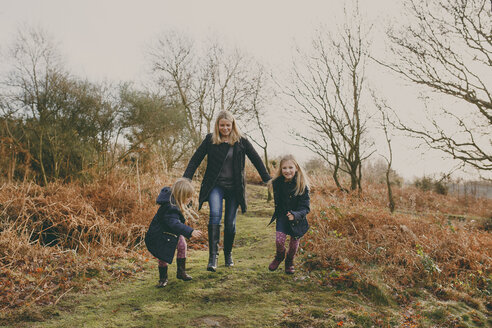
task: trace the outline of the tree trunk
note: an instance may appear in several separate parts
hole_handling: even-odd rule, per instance
[[[359,194],[362,193],[362,188],[361,184],[362,176],[362,165],[363,164],[359,163],[358,168],[358,176],[357,180],[358,186],[358,190]]]
[[[39,155],[39,161],[42,173],[42,176],[45,187],[48,184],[47,179],[47,178],[43,162],[42,149],[43,151],[43,134],[42,132],[40,136]]]
[[[393,197],[390,180],[390,170],[391,166],[389,163],[388,166],[386,173],[386,181],[388,194],[389,206],[391,213],[393,213],[395,209],[395,203]]]
[[[265,165],[267,172],[271,175],[269,163],[267,149],[267,148],[265,145],[264,151]],[[268,189],[267,202],[270,202],[273,198],[270,187]]]
[[[339,165],[338,158],[336,158],[336,163],[333,167],[333,176],[332,174],[335,183],[337,187],[340,191],[346,191],[346,189],[342,187],[338,179],[338,175]]]
[[[350,176],[351,181],[351,185],[350,189],[353,191],[357,189],[357,173],[352,170],[351,169]]]

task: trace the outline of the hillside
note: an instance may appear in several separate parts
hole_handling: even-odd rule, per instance
[[[214,274],[205,270],[208,253],[204,239],[192,244],[189,256],[190,273],[195,279],[190,282],[177,281],[175,277],[175,263],[170,266],[170,284],[164,289],[154,288],[157,278],[156,264],[145,251],[123,252],[121,248],[114,249],[112,258],[109,251],[94,253],[88,257],[67,251],[47,257],[54,261],[37,272],[35,267],[26,277],[38,286],[30,294],[46,287],[36,298],[41,301],[50,290],[49,285],[44,286],[53,276],[48,273],[62,269],[71,272],[66,263],[78,264],[81,271],[74,270],[70,277],[76,282],[63,290],[55,290],[51,299],[41,302],[24,297],[28,303],[3,313],[1,324],[6,327],[80,327],[155,327],[160,326],[189,327],[483,327],[490,323],[490,263],[490,248],[479,247],[475,252],[483,255],[485,269],[473,279],[461,280],[461,285],[437,272],[432,272],[433,265],[441,266],[440,270],[445,270],[434,252],[429,252],[416,228],[420,226],[427,232],[426,238],[433,238],[434,225],[440,227],[443,240],[459,236],[460,231],[473,231],[485,245],[491,241],[486,218],[479,219],[479,206],[474,205],[473,219],[450,219],[443,226],[434,212],[433,221],[419,211],[429,212],[429,206],[425,205],[424,198],[432,196],[414,192],[414,213],[389,215],[374,195],[365,199],[340,194],[329,188],[314,188],[310,218],[311,232],[302,239],[296,275],[288,276],[281,270],[272,273],[266,269],[274,254],[274,226],[266,227],[273,204],[266,204],[266,187],[248,185],[249,212],[237,218],[238,233],[234,253],[236,264],[234,268],[225,268],[221,256],[219,271]],[[395,245],[391,238],[413,234],[421,244],[406,249],[382,250],[391,246],[412,245],[412,241],[406,239]],[[385,233],[380,245],[361,244],[363,240],[373,242],[368,236]],[[399,250],[408,253],[409,264],[390,261],[392,256],[400,256]],[[405,220],[406,229],[389,233],[396,220]],[[204,208],[202,221],[197,224],[203,229],[207,221]],[[2,267],[2,283],[9,266],[4,263]],[[452,203],[440,203],[450,209],[456,209]],[[379,257],[382,251],[389,260],[383,262]],[[384,194],[374,193],[381,196],[380,201],[384,205]],[[378,218],[384,219],[384,225],[378,225]],[[68,254],[74,258],[71,262],[67,260]],[[484,283],[471,286],[472,281]],[[451,253],[448,262],[454,261]],[[332,224],[339,224],[337,231]],[[461,277],[457,270],[456,278]]]

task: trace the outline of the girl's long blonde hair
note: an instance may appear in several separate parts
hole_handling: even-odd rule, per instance
[[[219,144],[223,142],[220,134],[219,127],[219,122],[222,118],[232,122],[232,127],[228,142],[231,145],[239,141],[242,136],[237,126],[236,121],[234,117],[231,112],[225,110],[218,113],[215,123],[214,131],[212,136],[212,140],[213,144]]]
[[[185,218],[193,221],[198,218],[198,214],[191,208],[186,203],[185,205],[186,200],[194,195],[195,191],[193,186],[191,180],[182,177],[177,179],[171,188],[171,192],[172,196],[171,203],[173,205],[177,206]],[[174,204],[173,199],[176,203]]]
[[[289,161],[293,162],[296,168],[296,176],[297,174],[295,193],[296,196],[304,193],[305,189],[309,187],[310,182],[302,167],[298,163],[294,156],[289,154],[284,156],[280,160],[279,165],[274,178],[275,179],[279,178],[282,174],[282,166],[285,162]]]

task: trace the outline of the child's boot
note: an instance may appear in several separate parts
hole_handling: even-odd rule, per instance
[[[177,279],[182,279],[180,280],[187,281],[192,280],[192,277],[186,273],[186,258],[178,258],[177,261],[177,276],[176,274]]]
[[[282,251],[277,250],[274,260],[271,262],[268,268],[271,271],[275,271],[284,259],[285,257],[285,249]]]
[[[207,266],[207,270],[210,271],[215,272],[217,268],[218,249],[219,245],[220,233],[220,223],[219,225],[215,224],[209,224],[208,226],[209,248],[209,261]]]
[[[289,254],[288,253],[285,262],[285,273],[290,274],[294,274],[295,270],[294,265],[294,256],[289,256]]]
[[[290,274],[294,274],[295,271],[294,266],[294,259],[298,249],[299,245],[299,240],[292,237],[291,237],[289,245],[289,250],[288,250],[285,262],[285,273]]]
[[[156,287],[160,288],[165,287],[168,283],[168,276],[167,271],[168,273],[168,267],[166,266],[162,267],[160,266],[158,267],[159,273],[159,281],[157,286]]]

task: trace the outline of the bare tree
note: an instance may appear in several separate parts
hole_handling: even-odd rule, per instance
[[[380,124],[384,132],[384,133],[388,148],[388,156],[382,155],[385,160],[387,164],[386,171],[385,175],[387,188],[389,209],[393,213],[395,209],[395,203],[392,191],[391,180],[390,178],[392,170],[392,165],[393,155],[391,143],[391,140],[388,129],[389,131],[388,112],[387,114],[389,108],[385,101],[377,97],[373,91],[372,95],[373,95],[374,102],[381,115],[381,119]]]
[[[427,90],[450,97],[455,102],[449,106],[430,110],[427,116],[427,121],[416,124],[397,119],[395,125],[400,129],[421,140],[431,148],[440,150],[454,158],[483,172],[492,170],[492,144],[491,140],[492,112],[492,99],[490,89],[492,82],[492,25],[491,2],[487,0],[406,0],[406,14],[409,18],[409,22],[396,29],[389,29],[388,34],[391,44],[391,59],[377,61],[411,82],[423,86]]]
[[[218,41],[209,41],[204,50],[196,48],[193,41],[178,33],[171,32],[162,36],[155,47],[150,52],[153,70],[156,75],[161,86],[167,92],[167,96],[171,99],[176,99],[185,108],[187,128],[193,137],[195,146],[199,143],[204,132],[211,132],[213,125],[213,120],[219,110],[229,110],[238,117],[245,115],[251,110],[255,97],[255,90],[251,88],[251,81],[255,78],[250,69],[251,59],[236,49],[230,51],[219,45]]]
[[[48,184],[48,175],[46,171],[46,163],[43,157],[48,144],[55,148],[59,140],[56,135],[49,132],[50,124],[57,112],[58,108],[54,108],[52,103],[54,91],[59,83],[63,83],[66,75],[62,68],[60,57],[53,41],[43,30],[31,28],[26,28],[19,30],[15,43],[11,47],[9,55],[12,59],[12,68],[3,82],[4,100],[2,109],[6,116],[19,116],[32,119],[38,122],[34,127],[33,131],[37,136],[37,141],[34,161],[39,165],[43,182]]]
[[[339,170],[350,176],[350,190],[361,190],[361,164],[370,155],[367,150],[371,147],[364,138],[366,131],[367,116],[361,103],[361,99],[366,82],[365,77],[365,68],[369,49],[368,35],[356,9],[351,18],[346,14],[345,24],[340,28],[336,37],[320,29],[312,42],[312,48],[310,52],[304,53],[299,50],[298,54],[300,59],[294,63],[292,86],[287,88],[287,95],[293,99],[295,106],[306,118],[312,133],[298,133],[297,135],[309,149],[324,159],[333,170],[333,178],[338,188],[344,190],[339,180]]]
[[[255,130],[258,130],[261,138],[261,142],[256,140],[255,138],[249,138],[263,150],[265,166],[269,174],[271,174],[271,172],[268,154],[268,140],[266,136],[265,129],[268,127],[264,117],[265,111],[264,105],[271,100],[275,93],[273,89],[266,87],[267,83],[263,67],[258,67],[256,77],[251,82],[251,90],[253,91],[252,108],[251,113],[254,118],[255,123]],[[271,188],[268,188],[267,202],[271,201],[273,198]]]

